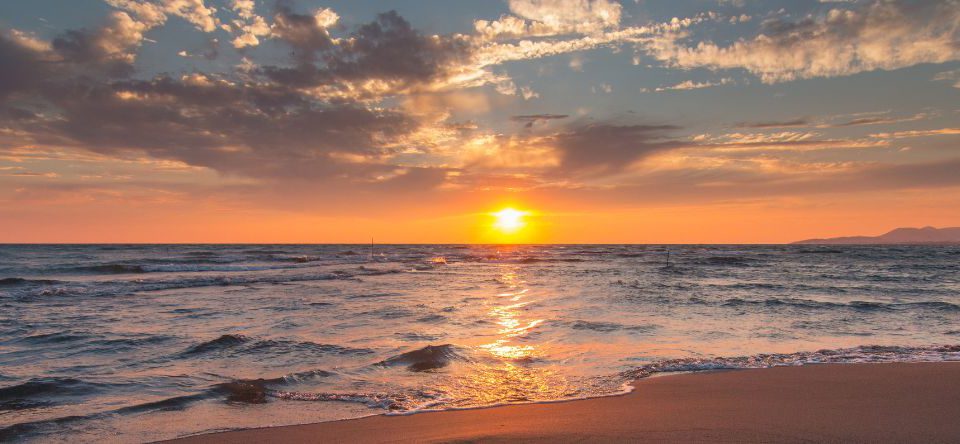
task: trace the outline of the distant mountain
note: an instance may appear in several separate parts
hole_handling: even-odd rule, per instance
[[[942,244],[960,244],[960,227],[944,228],[928,227],[919,228],[898,228],[879,236],[863,236],[841,237],[821,239],[811,239],[794,242],[792,244],[929,244],[933,243]]]

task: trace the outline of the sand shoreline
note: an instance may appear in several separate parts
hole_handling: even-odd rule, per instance
[[[552,403],[514,405],[478,409],[429,412],[404,416],[375,416],[339,421],[205,434],[168,441],[178,443],[291,442],[398,442],[503,441],[584,442],[641,440],[671,442],[960,442],[960,362],[934,363],[832,364],[749,370],[703,372],[660,378],[645,378],[634,382],[635,390],[627,395]]]

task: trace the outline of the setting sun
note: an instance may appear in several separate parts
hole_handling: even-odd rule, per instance
[[[527,225],[523,218],[530,213],[517,210],[509,207],[491,214],[495,217],[494,227],[498,230],[504,233],[513,233],[521,229]]]

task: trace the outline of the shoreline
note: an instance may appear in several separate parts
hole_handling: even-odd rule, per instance
[[[563,442],[645,440],[673,442],[707,441],[714,442],[841,442],[956,442],[960,433],[960,373],[960,362],[918,362],[902,363],[816,364],[758,369],[708,371],[639,379],[632,383],[633,391],[621,395],[555,402],[494,406],[474,409],[430,411],[407,415],[374,415],[354,419],[299,425],[260,428],[195,435],[162,442],[184,444],[250,442],[376,442],[522,441]]]

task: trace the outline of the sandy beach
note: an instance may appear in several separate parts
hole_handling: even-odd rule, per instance
[[[630,395],[556,403],[519,405],[481,409],[427,413],[404,416],[377,416],[351,420],[200,435],[172,441],[178,443],[291,442],[491,442],[531,441],[550,442],[646,441],[663,442],[958,442],[960,433],[960,363],[897,363],[887,364],[817,365],[750,370],[706,372],[636,380],[635,389]]]

